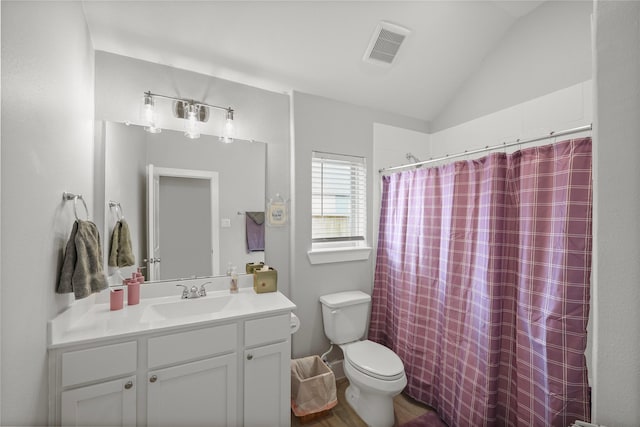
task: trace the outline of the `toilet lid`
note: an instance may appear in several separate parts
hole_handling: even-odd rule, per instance
[[[345,359],[349,362],[351,366],[367,375],[384,380],[394,380],[402,377],[404,373],[404,367],[402,361],[393,351],[386,347],[377,343],[368,340],[364,340],[349,344],[344,351]]]

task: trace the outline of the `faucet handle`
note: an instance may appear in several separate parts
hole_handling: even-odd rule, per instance
[[[189,296],[189,291],[187,286],[183,284],[176,284],[176,286],[182,286],[183,288],[183,290],[181,298],[183,299],[187,299]]]
[[[200,297],[200,295],[198,292],[198,288],[194,285],[193,285],[190,290],[188,294],[188,298],[192,298],[191,299]]]
[[[205,287],[205,285],[213,283],[211,281],[203,283],[200,287],[199,294],[202,298],[203,297],[207,295]]]

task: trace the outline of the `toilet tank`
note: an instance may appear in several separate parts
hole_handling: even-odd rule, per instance
[[[371,298],[368,294],[360,291],[349,291],[325,295],[320,297],[320,301],[322,305],[323,322],[325,334],[333,344],[342,344],[357,341],[361,339],[365,332],[367,324],[369,307]]]

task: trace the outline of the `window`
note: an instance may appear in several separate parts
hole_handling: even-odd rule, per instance
[[[366,163],[364,158],[359,157],[318,152],[313,152],[312,157],[312,251],[308,254],[313,264],[313,253],[343,251],[366,249],[366,258],[370,249],[366,247]],[[350,260],[355,254],[346,255],[344,254],[336,260],[318,262],[330,262]]]

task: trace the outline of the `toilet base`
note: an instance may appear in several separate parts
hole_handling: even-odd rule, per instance
[[[352,384],[350,384],[345,391],[346,401],[363,421],[370,427],[392,427],[395,422],[393,403],[393,398],[387,395],[367,393],[363,395],[360,389]]]

